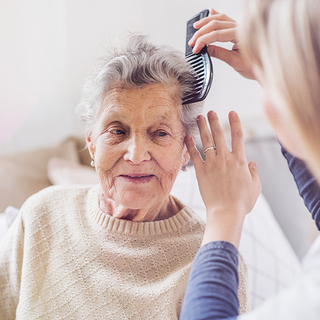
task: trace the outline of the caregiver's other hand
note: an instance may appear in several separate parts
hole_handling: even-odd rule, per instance
[[[201,195],[207,210],[207,223],[202,245],[212,241],[228,241],[238,247],[240,240],[244,219],[247,213],[251,211],[261,191],[261,186],[255,162],[247,163],[244,146],[243,135],[240,119],[234,111],[230,112],[229,117],[231,132],[231,136],[232,152],[229,151],[226,144],[223,131],[220,125],[219,120],[215,112],[211,111],[208,113],[209,129],[205,117],[201,115],[198,116],[198,124],[201,140],[206,157],[205,162],[201,157],[191,136],[186,137],[186,144],[192,161],[194,165]],[[209,148],[215,146],[216,149]]]
[[[237,35],[237,22],[226,15],[218,12],[213,9],[210,9],[210,16],[202,19],[194,24],[194,29],[199,29],[190,40],[189,44],[193,49],[193,53],[198,53],[206,44],[208,47],[208,52],[210,56],[220,59],[228,64],[244,77],[250,79],[255,79],[251,63],[245,60],[239,49],[239,43]],[[232,50],[228,50],[219,46],[210,45],[216,41],[221,42],[230,42],[234,43]]]

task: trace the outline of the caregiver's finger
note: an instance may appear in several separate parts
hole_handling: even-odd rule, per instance
[[[204,18],[200,20],[195,22],[193,25],[193,26],[195,29],[199,29],[206,25],[207,25],[213,22],[227,23],[236,25],[236,22],[232,20],[227,20],[223,19],[223,18],[220,14],[218,15],[212,15]]]
[[[195,145],[195,143],[193,139],[190,135],[187,135],[185,139],[185,142],[192,162],[196,170],[199,170],[203,164],[204,163],[202,158],[201,157],[201,156]]]
[[[212,135],[207,125],[207,123],[205,117],[201,115],[200,114],[197,118],[197,124],[199,128],[200,136],[203,147],[203,150],[205,150],[210,147],[214,147],[214,143]]]
[[[213,19],[219,20],[222,21],[228,21],[237,22],[226,15],[215,10],[216,9],[211,8],[210,10],[210,14],[209,16],[204,18],[200,20],[195,22],[194,24],[194,28],[200,28],[199,24],[200,25],[205,25],[207,22],[212,20]]]
[[[212,7],[209,11],[211,15],[220,15],[221,19],[223,19],[231,21],[236,21],[234,20],[225,14],[223,13],[221,13],[217,11],[213,8]]]
[[[198,38],[202,36],[210,33],[217,30],[223,30],[227,29],[236,28],[236,24],[232,22],[228,22],[213,20],[202,26],[199,30],[195,32],[191,39],[189,40],[188,44],[191,46],[193,46]]]
[[[254,79],[256,78],[253,72],[253,68],[251,62],[245,59],[244,58],[239,51],[234,50],[236,49],[229,50],[218,46],[212,45],[207,46],[207,50],[210,56],[218,59],[222,61],[223,61],[229,65],[237,72],[244,77],[250,79]]]
[[[210,8],[209,11],[211,15],[218,14],[220,13],[213,8]]]
[[[218,59],[225,62],[233,68],[242,61],[239,61],[239,53],[232,50],[230,50],[217,46],[213,45],[209,45],[207,49],[208,52],[210,56]]]
[[[229,120],[231,132],[232,153],[242,158],[246,158],[244,145],[243,132],[240,119],[238,115],[235,111],[231,111],[229,114]]]
[[[231,42],[236,43],[237,41],[235,29],[237,28],[229,28],[231,29],[226,29],[213,31],[209,33],[198,38],[195,43],[193,51],[194,53],[198,53],[205,45],[209,45],[217,41],[222,42]]]
[[[223,130],[220,124],[217,114],[213,111],[212,110],[208,112],[208,119],[210,126],[211,131],[216,149],[217,155],[226,154],[224,153],[229,151],[226,144]]]

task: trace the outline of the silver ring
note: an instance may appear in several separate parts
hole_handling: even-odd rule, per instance
[[[204,150],[205,155],[207,151],[211,150],[215,150],[216,153],[216,148],[212,146],[207,148]]]

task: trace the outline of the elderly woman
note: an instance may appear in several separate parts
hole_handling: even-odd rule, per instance
[[[204,231],[204,224],[199,217],[169,193],[180,169],[185,167],[190,158],[183,139],[188,134],[194,134],[196,126],[195,118],[201,110],[201,104],[181,106],[182,97],[188,92],[193,76],[182,55],[171,49],[152,45],[142,36],[130,36],[125,48],[111,50],[98,64],[84,86],[82,99],[78,107],[80,117],[85,121],[87,145],[100,182],[97,186],[50,187],[29,198],[22,207],[19,215],[1,244],[0,261],[0,319],[7,319],[133,319],[178,319],[191,265],[197,251],[200,247]],[[245,312],[247,305],[244,262],[240,262],[240,310]]]

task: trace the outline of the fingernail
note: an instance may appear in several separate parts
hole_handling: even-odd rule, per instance
[[[194,27],[196,27],[198,25],[198,21],[194,23],[193,26]]]
[[[198,121],[204,117],[202,115],[198,115],[196,119]]]
[[[188,45],[191,45],[192,41],[192,38],[188,41]]]
[[[192,139],[193,138],[189,135],[187,135],[185,139],[188,141],[191,141]]]
[[[230,114],[231,117],[233,117],[237,115],[238,114],[234,111],[231,111]]]
[[[208,118],[210,116],[211,119],[218,119],[219,120],[218,116],[216,112],[212,110],[211,109],[208,113]]]

